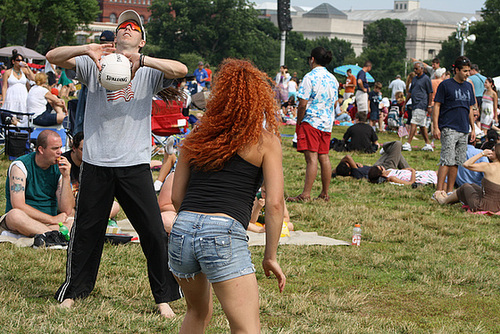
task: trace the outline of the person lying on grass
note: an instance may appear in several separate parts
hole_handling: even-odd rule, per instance
[[[382,166],[374,166],[370,168],[368,174],[368,178],[371,183],[379,183],[390,182],[403,185],[418,185],[437,184],[437,173],[431,170],[417,171],[411,167],[403,169],[387,169]]]

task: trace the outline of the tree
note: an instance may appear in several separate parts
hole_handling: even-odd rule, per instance
[[[482,15],[483,21],[478,21],[473,24],[469,32],[476,35],[476,41],[473,43],[467,43],[465,48],[466,54],[471,60],[474,63],[478,64],[479,67],[483,74],[494,77],[500,75],[500,64],[496,58],[496,55],[500,53],[500,31],[498,27],[498,23],[500,19],[500,0],[486,0],[482,9]]]
[[[178,59],[181,53],[197,52],[204,59],[215,64],[227,57],[246,58],[252,61],[263,70],[275,69],[279,59],[279,43],[277,38],[279,31],[269,21],[258,19],[258,13],[253,7],[252,3],[246,0],[156,0],[151,7],[152,19],[147,26],[150,37],[159,47],[163,56]]]
[[[405,40],[406,42],[406,28],[402,22],[398,19],[389,19],[387,18],[378,20],[366,26],[364,30],[365,39],[367,46],[363,48],[363,52],[358,59],[358,63],[361,64],[366,60],[370,60],[374,66],[370,72],[374,78],[385,86],[398,74],[403,74],[406,55]]]
[[[70,44],[74,39],[74,34],[78,26],[91,23],[96,19],[99,12],[99,6],[97,0],[19,0],[15,1],[3,1],[0,7],[4,17],[0,22],[1,26],[0,45],[4,47],[8,43],[12,42],[11,33],[18,37],[23,35],[22,40],[27,47],[38,50],[44,53],[49,49],[61,44]],[[44,48],[44,50],[39,50],[39,45]]]
[[[460,54],[460,43],[457,39],[455,33],[452,33],[447,40],[441,43],[441,49],[437,57],[440,59],[440,65],[445,68],[451,72],[452,65],[453,65],[455,60]]]
[[[367,48],[372,49],[384,48],[389,47],[393,48],[392,52],[395,52],[394,57],[398,59],[406,58],[406,50],[405,46],[406,38],[406,28],[402,22],[398,19],[385,18],[376,21],[366,26],[364,30],[364,36],[367,46]]]

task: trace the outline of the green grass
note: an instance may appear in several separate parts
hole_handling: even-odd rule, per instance
[[[415,189],[388,184],[374,185],[366,181],[340,177],[331,180],[330,203],[317,202],[287,205],[296,229],[317,232],[321,235],[344,240],[350,240],[354,223],[361,223],[363,231],[361,247],[299,246],[280,246],[278,251],[279,261],[288,278],[284,294],[279,294],[276,281],[265,277],[260,265],[263,255],[263,247],[251,247],[252,257],[257,269],[263,333],[500,333],[500,272],[498,265],[500,258],[499,234],[500,220],[496,217],[467,214],[458,205],[441,206],[431,201],[432,187],[422,187]],[[3,333],[155,333],[159,332],[170,333],[178,331],[185,309],[184,299],[171,304],[178,317],[168,322],[156,314],[146,275],[145,262],[139,245],[105,246],[96,288],[89,298],[77,302],[74,309],[65,312],[59,309],[52,295],[64,278],[66,253],[61,251],[46,251],[1,244],[0,277],[0,327]],[[299,194],[303,186],[305,162],[303,156],[292,149],[291,138],[282,138],[286,196]],[[437,169],[440,143],[436,142],[438,150],[433,153],[417,151],[403,153],[411,166],[418,170]],[[228,333],[229,327],[219,304],[215,302],[214,314],[207,333]],[[379,154],[354,154],[355,161],[370,165],[377,160]],[[330,151],[330,158],[334,167],[344,154]],[[3,159],[0,163],[0,178],[3,183],[8,162]],[[398,139],[395,134],[383,134],[379,142]],[[333,137],[341,138],[345,128],[335,127]],[[313,196],[320,193],[319,177],[314,185]],[[0,186],[1,208],[5,206],[4,189]],[[292,134],[294,128],[284,128],[283,133]],[[423,140],[413,141],[415,146],[422,146]]]

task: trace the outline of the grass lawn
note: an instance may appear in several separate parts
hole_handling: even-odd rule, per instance
[[[279,246],[279,261],[287,277],[287,285],[283,294],[279,294],[276,280],[265,278],[261,265],[264,247],[251,247],[259,283],[262,333],[500,333],[500,271],[499,218],[468,214],[457,205],[443,207],[429,200],[435,189],[428,186],[415,189],[388,184],[375,185],[363,180],[339,177],[331,180],[330,203],[316,202],[287,205],[297,230],[314,231],[321,235],[344,240],[350,240],[354,223],[362,223],[361,247],[329,246]],[[145,261],[139,245],[110,246],[106,243],[95,290],[88,299],[76,302],[74,310],[60,310],[52,296],[65,276],[66,252],[18,248],[10,244],[0,244],[0,326],[2,333],[172,333],[178,331],[185,311],[185,303],[182,299],[171,304],[178,317],[168,322],[156,314],[146,274]],[[295,196],[302,191],[305,169],[304,157],[292,148],[291,138],[283,137],[285,196]],[[437,152],[412,151],[403,153],[411,166],[418,170],[430,169],[437,170],[440,144],[436,142]],[[229,327],[219,304],[215,300],[214,315],[206,333],[228,333]],[[380,154],[354,154],[354,159],[364,164],[373,164]],[[9,162],[3,158],[0,162],[0,177],[3,184]],[[332,167],[343,157],[344,153],[330,151]],[[398,140],[396,134],[382,134],[379,142]],[[340,139],[346,127],[334,127],[332,136]],[[319,176],[315,183],[312,196],[320,194]],[[5,207],[4,188],[0,186],[1,210]],[[293,126],[282,129],[283,134],[293,134]],[[423,147],[421,138],[412,144]]]

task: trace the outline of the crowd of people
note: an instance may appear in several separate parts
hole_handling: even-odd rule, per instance
[[[38,137],[34,152],[16,159],[8,169],[6,187],[6,213],[0,219],[0,227],[4,230],[34,238],[34,247],[67,248],[66,277],[54,296],[64,308],[72,308],[76,300],[89,296],[95,285],[109,219],[115,217],[120,206],[139,235],[145,257],[152,294],[162,316],[169,318],[175,315],[168,303],[184,296],[187,309],[180,333],[202,333],[213,315],[212,288],[220,302],[232,332],[260,332],[258,282],[248,247],[247,230],[266,234],[263,269],[266,276],[275,275],[280,293],[286,286],[286,277],[277,261],[278,240],[294,229],[286,204],[316,200],[329,203],[331,178],[340,176],[366,180],[375,184],[387,182],[415,187],[430,184],[437,188],[432,198],[441,204],[464,203],[473,211],[500,211],[500,147],[498,135],[497,95],[493,80],[482,76],[466,57],[457,57],[451,73],[440,67],[436,58],[430,66],[414,59],[414,75],[405,82],[398,75],[389,87],[392,91],[391,100],[382,98],[380,82],[370,86],[366,77],[373,65],[368,60],[355,77],[349,69],[344,87],[326,67],[332,61],[333,53],[322,47],[313,48],[308,59],[310,71],[300,80],[283,65],[273,80],[246,60],[224,59],[213,79],[207,63],[199,62],[193,76],[200,90],[211,90],[202,119],[181,142],[170,137],[158,179],[154,184],[150,172],[152,99],[156,94],[170,100],[182,96],[164,92],[163,79],[186,79],[187,66],[175,60],[158,58],[140,54],[146,42],[144,27],[136,11],[128,10],[119,15],[115,35],[103,34],[101,44],[57,47],[46,54],[48,62],[64,69],[62,85],[74,89],[64,79],[66,70],[75,71],[82,85],[78,102],[84,113],[82,131],[74,135],[71,150],[63,154],[61,137],[54,131],[44,129]],[[52,76],[42,72],[35,75],[24,65],[24,59],[16,53],[12,58],[12,68],[4,72],[3,107],[10,110],[36,110],[35,124],[58,124],[67,114],[65,103],[48,89]],[[296,148],[305,158],[305,178],[301,193],[285,199],[279,123],[293,120],[296,132]],[[101,56],[114,52],[121,53],[131,61],[133,78],[128,86],[133,98],[117,97],[102,87],[97,78]],[[402,154],[412,149],[411,143],[419,129],[425,143],[422,150],[434,154],[429,129],[433,138],[441,141],[439,170],[414,170]],[[332,144],[331,133],[333,124],[340,120],[354,123],[335,144],[337,150],[370,153],[380,151],[381,157],[372,166],[362,165],[347,154],[332,171],[329,154]],[[391,111],[409,123],[409,140],[380,143],[376,131],[384,131]],[[321,191],[316,197],[311,193],[320,167]],[[62,224],[71,231],[69,242],[59,230]],[[477,140],[479,131],[485,131],[485,141]]]

